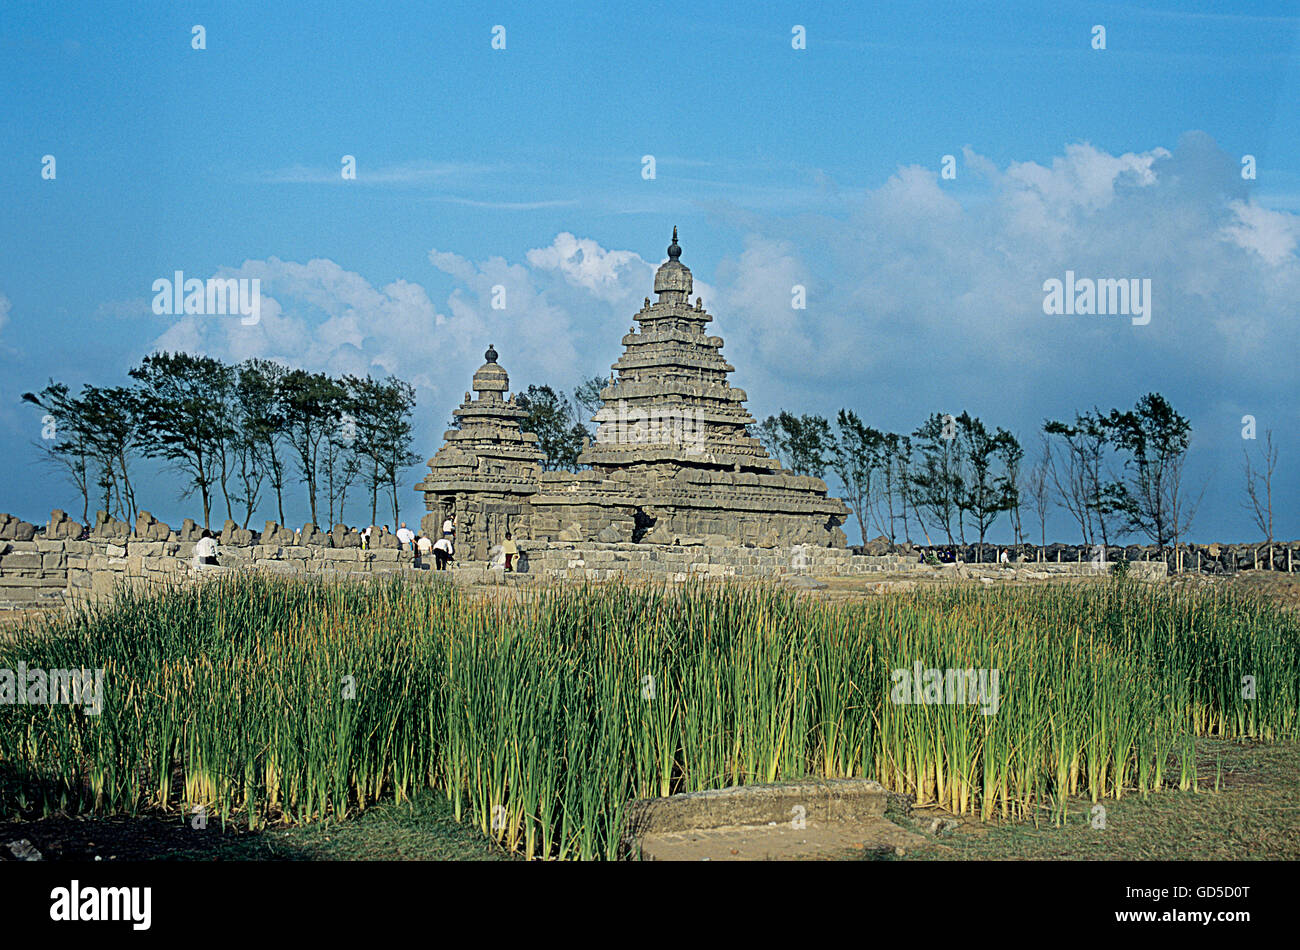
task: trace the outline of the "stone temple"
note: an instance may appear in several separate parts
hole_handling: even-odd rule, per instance
[[[746,393],[728,384],[733,368],[721,355],[722,338],[705,333],[712,318],[698,298],[691,304],[692,274],[682,262],[675,227],[667,259],[654,276],[655,303],[648,298],[634,318],[639,325],[623,337],[624,351],[601,395],[603,405],[593,418],[597,434],[579,456],[580,471],[544,471],[536,436],[519,428],[526,411],[509,392],[508,376],[492,346],[472,379],[473,392],[454,413],[460,428],[449,431],[417,490],[423,492],[428,512],[421,525],[430,537],[439,537],[444,518],[456,514],[458,557],[482,560],[509,530],[517,540],[659,544],[696,543],[770,548],[800,544],[844,548],[847,506],[828,495],[824,480],[785,472],[746,428],[755,421],[745,407]]]

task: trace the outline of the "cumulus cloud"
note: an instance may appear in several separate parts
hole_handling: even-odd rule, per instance
[[[569,283],[587,290],[600,299],[614,302],[635,294],[638,286],[648,286],[655,268],[633,251],[606,251],[593,239],[579,239],[567,231],[556,236],[551,246],[528,251],[526,258],[531,267],[559,272]]]

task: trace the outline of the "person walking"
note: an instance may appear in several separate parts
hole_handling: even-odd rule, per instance
[[[440,571],[446,570],[448,562],[453,560],[453,551],[451,542],[447,537],[443,537],[433,544],[432,546],[436,561],[436,569]]]
[[[507,532],[502,546],[502,550],[504,557],[504,570],[507,572],[513,572],[512,562],[519,552],[518,546],[512,538],[511,534]]]

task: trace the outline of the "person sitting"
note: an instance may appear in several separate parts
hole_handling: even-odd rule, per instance
[[[443,537],[432,545],[433,552],[436,560],[436,570],[443,571],[447,569],[447,564],[454,559],[453,556],[452,544],[448,538]]]
[[[202,533],[201,538],[195,543],[193,553],[193,567],[198,568],[204,565],[217,566],[217,545],[211,531],[205,528]]]
[[[516,543],[512,538],[511,534],[507,531],[502,547],[502,552],[504,556],[504,570],[512,573],[513,569],[512,563],[514,558],[520,553]]]

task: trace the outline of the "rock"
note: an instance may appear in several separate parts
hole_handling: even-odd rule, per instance
[[[577,522],[572,522],[560,531],[558,537],[560,541],[571,542],[580,542],[584,540],[584,533],[581,524]]]
[[[302,545],[309,545],[324,546],[326,543],[326,535],[318,529],[314,523],[305,523],[299,534],[298,543]]]
[[[200,526],[192,519],[186,518],[183,522],[182,526],[179,532],[179,540],[183,542],[189,541],[190,542],[199,540],[204,529]]]
[[[40,851],[35,848],[30,840],[26,839],[21,839],[8,843],[8,848],[17,860],[24,861],[38,861],[42,860],[42,855]]]
[[[823,590],[828,588],[827,584],[806,575],[789,575],[785,577],[785,582],[787,586],[797,589],[806,590]]]
[[[337,524],[330,530],[330,538],[333,548],[359,548],[361,544],[361,536],[356,530],[342,524]]]
[[[770,529],[760,537],[756,543],[757,548],[770,549],[777,547],[779,542],[779,535],[775,529]]]
[[[660,523],[642,538],[642,543],[661,545],[671,545],[674,541],[674,535],[665,523]]]
[[[130,527],[125,523],[113,517],[103,510],[99,510],[96,514],[96,522],[90,536],[100,539],[105,539],[119,541],[125,541],[131,533]]]
[[[863,547],[863,553],[870,556],[880,556],[892,553],[893,545],[887,537],[881,535],[876,538],[866,543]]]
[[[622,534],[612,523],[601,530],[596,536],[596,540],[605,543],[619,543],[622,539]]]
[[[138,513],[135,528],[135,536],[141,540],[158,541],[165,541],[169,539],[171,532],[169,527],[152,516],[150,512],[142,510]]]
[[[375,535],[372,535],[372,547],[383,549],[400,550],[401,544],[397,539],[395,534],[388,533],[377,535],[377,544],[375,541]]]
[[[79,540],[84,530],[81,524],[71,520],[65,512],[59,509],[51,511],[51,516],[46,528],[45,536],[47,540]]]
[[[262,544],[293,545],[296,541],[295,532],[272,521],[266,521],[261,539]]]

